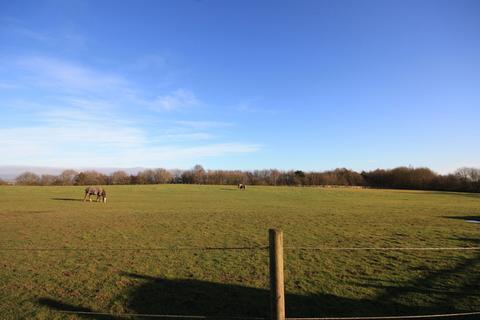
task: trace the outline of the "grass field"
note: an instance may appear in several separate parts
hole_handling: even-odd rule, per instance
[[[285,247],[440,247],[480,245],[480,224],[466,223],[463,219],[480,219],[480,195],[455,193],[373,190],[272,187],[249,187],[245,192],[229,186],[155,185],[151,186],[108,186],[108,204],[81,202],[83,187],[0,187],[0,319],[77,319],[72,315],[61,314],[57,310],[77,310],[119,313],[137,313],[245,316],[267,316],[269,311],[268,270],[268,252],[264,250],[172,250],[166,251],[132,250],[106,251],[101,248],[141,248],[195,246],[235,247],[267,245],[267,229],[274,227],[284,229]],[[287,316],[375,316],[480,311],[480,251],[319,251],[290,249],[285,251],[285,268]],[[6,248],[81,248],[89,250],[67,250],[45,251],[10,250]],[[103,317],[84,316],[89,319],[107,319]]]

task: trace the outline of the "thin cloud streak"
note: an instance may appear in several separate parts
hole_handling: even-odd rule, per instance
[[[194,93],[189,90],[183,89],[178,89],[169,94],[159,96],[152,101],[148,103],[151,109],[158,111],[169,111],[191,107],[198,106],[200,103]]]
[[[5,60],[1,66],[11,71],[17,79],[16,84],[31,91],[33,96],[18,100],[0,100],[0,104],[24,114],[28,120],[26,124],[0,128],[0,149],[9,151],[0,161],[1,165],[18,164],[72,167],[97,167],[101,166],[112,167],[156,166],[161,162],[166,162],[173,167],[178,167],[180,163],[197,162],[206,157],[218,157],[255,152],[260,149],[259,145],[240,142],[220,141],[214,130],[234,126],[230,123],[204,120],[200,121],[179,119],[175,111],[181,110],[181,114],[190,109],[204,105],[190,89],[176,89],[152,99],[146,99],[136,85],[121,74],[102,71],[98,69],[64,60],[47,57],[34,56],[17,59],[10,64]],[[136,116],[137,111],[153,120],[146,123]],[[167,113],[171,116],[164,120],[162,115]],[[35,163],[24,163],[31,160],[35,158]],[[162,125],[153,125],[155,121]]]
[[[32,85],[50,88],[60,88],[69,92],[97,92],[127,90],[130,85],[126,79],[116,74],[111,74],[97,71],[93,69],[69,62],[57,59],[35,56],[17,60],[17,66],[27,73],[27,77]]]
[[[3,157],[4,164],[12,163],[25,164],[25,159],[37,158],[35,165],[70,167],[86,166],[127,167],[140,166],[149,167],[163,165],[170,167],[178,167],[178,163],[197,161],[209,157],[217,157],[249,153],[259,150],[260,146],[240,143],[221,143],[187,147],[183,146],[163,146],[159,147],[142,145],[142,136],[136,136],[137,132],[132,132],[128,129],[121,132],[106,133],[100,135],[95,131],[84,131],[80,133],[72,133],[71,128],[18,128],[14,129],[0,129],[0,149],[9,150],[8,154]],[[11,140],[14,136],[16,140]]]
[[[197,129],[218,128],[230,127],[234,126],[234,124],[229,122],[215,121],[202,121],[186,120],[183,120],[179,121],[174,122],[179,125],[193,128]]]
[[[0,129],[0,149],[7,148],[12,145],[11,141],[23,146],[31,146],[33,150],[37,147],[41,147],[45,149],[52,147],[57,148],[64,145],[72,147],[76,145],[79,149],[83,145],[105,146],[116,147],[130,147],[147,142],[142,132],[135,128],[125,128],[102,126],[95,124],[88,125],[76,124],[77,125],[50,127],[27,127]]]
[[[182,110],[203,105],[192,90],[181,88],[173,90],[164,94],[158,95],[154,98],[147,98],[136,85],[120,74],[102,71],[65,60],[40,56],[30,56],[10,60],[7,56],[3,58],[2,68],[11,73],[17,74],[16,84],[21,83],[23,87],[35,88],[37,89],[55,91],[57,95],[93,95],[111,100],[116,104],[127,103],[153,111],[160,112]],[[14,87],[6,85],[2,88],[8,89]],[[1,83],[12,83],[12,79],[7,81]]]
[[[193,141],[206,140],[210,140],[215,138],[215,135],[209,133],[201,132],[194,132],[193,133],[189,133],[167,134],[157,136],[155,139],[150,139],[149,142],[151,143],[158,142],[169,143],[174,142]]]

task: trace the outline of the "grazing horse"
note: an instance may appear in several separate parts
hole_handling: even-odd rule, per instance
[[[96,201],[98,202],[100,198],[100,201],[106,203],[107,200],[106,195],[106,191],[101,187],[90,187],[92,186],[85,188],[85,194],[84,201],[86,201],[88,195],[88,199],[91,203],[91,200],[92,202],[91,195],[95,195],[97,196]]]
[[[245,184],[240,183],[239,185],[238,183],[238,187],[241,191],[242,189],[245,190],[246,188]]]

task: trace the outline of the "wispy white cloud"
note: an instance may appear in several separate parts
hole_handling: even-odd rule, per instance
[[[184,126],[193,128],[197,129],[218,128],[229,127],[233,126],[233,123],[220,121],[216,121],[186,120],[182,120],[174,122],[180,126]]]
[[[125,77],[117,73],[107,72],[68,61],[48,57],[36,56],[17,58],[13,62],[23,73],[17,81],[28,87],[34,86],[48,90],[55,90],[56,94],[77,95],[93,94],[113,100],[117,103],[121,100],[135,106],[159,112],[166,111],[184,110],[202,105],[200,101],[193,91],[184,88],[176,89],[153,98],[147,98],[137,86]],[[8,63],[3,62],[4,66]]]
[[[88,47],[88,43],[86,37],[85,38],[82,34],[71,32],[67,32],[63,34],[62,34],[59,40],[63,42],[61,43],[67,42],[72,48],[77,50],[80,49],[85,49]]]
[[[163,166],[172,168],[190,166],[195,162],[199,162],[206,158],[213,157],[228,156],[249,153],[259,150],[260,146],[247,144],[233,143],[225,143],[223,144],[209,144],[191,147],[173,146],[166,146],[154,148],[148,148],[142,147],[129,149],[125,148],[112,152],[103,153],[99,152],[91,159],[87,159],[81,154],[70,153],[64,156],[60,155],[58,159],[58,165],[67,166],[77,165],[86,166],[103,166],[130,167],[134,166],[153,167]],[[79,165],[79,159],[81,159],[81,163]]]
[[[36,159],[35,165],[76,166],[144,166],[154,165],[157,161],[170,161],[173,167],[176,161],[193,160],[197,158],[242,153],[248,153],[257,150],[258,146],[239,143],[214,143],[198,145],[198,142],[216,139],[214,134],[206,132],[194,132],[174,126],[172,130],[165,129],[166,133],[160,134],[150,134],[143,128],[133,121],[108,113],[104,107],[104,101],[70,98],[64,100],[69,102],[68,106],[50,108],[42,111],[38,104],[34,107],[40,110],[35,113],[40,123],[36,126],[8,128],[0,128],[0,150],[9,150],[9,154],[2,158],[0,164],[22,163],[22,159]]]
[[[215,138],[215,135],[210,133],[202,132],[192,132],[188,133],[171,133],[163,135],[156,136],[156,140],[150,140],[150,142],[157,141],[162,142],[166,142],[170,143],[174,142],[189,141],[210,140]]]
[[[245,113],[249,113],[272,114],[277,114],[278,112],[279,111],[271,108],[259,107],[260,102],[256,100],[248,100],[238,103],[239,104],[233,106],[233,109],[238,112]]]
[[[92,111],[99,112],[103,111],[108,112],[113,110],[116,108],[116,104],[112,100],[98,99],[89,98],[76,96],[62,96],[60,100],[62,102],[77,109],[87,111]]]
[[[260,146],[251,144],[235,143],[215,143],[192,146],[172,145],[174,141],[170,138],[167,145],[156,144],[152,145],[150,140],[146,138],[143,131],[135,128],[101,127],[93,125],[66,127],[33,127],[0,129],[0,149],[10,151],[3,155],[0,164],[10,164],[14,163],[69,167],[88,166],[116,166],[120,167],[143,166],[155,166],[160,164],[172,167],[177,167],[179,162],[199,161],[204,158],[250,153],[258,150]]]
[[[184,89],[178,89],[168,94],[159,96],[149,103],[150,107],[155,110],[164,110],[168,111],[180,109],[197,106],[201,103],[200,102],[192,91]]]
[[[22,58],[16,61],[18,66],[26,73],[26,79],[31,81],[31,84],[64,90],[68,92],[98,92],[128,90],[130,85],[124,77],[113,73],[102,72],[77,64],[57,59],[36,56],[32,57]]]
[[[44,32],[41,32],[24,27],[23,27],[19,21],[15,22],[11,21],[0,21],[1,24],[4,31],[15,35],[20,37],[24,37],[30,40],[45,42],[50,40],[51,36]]]
[[[97,123],[89,124],[80,124],[65,126],[61,125],[55,126],[38,126],[26,127],[6,128],[0,129],[0,149],[7,150],[2,148],[11,146],[12,140],[16,145],[26,146],[30,146],[34,149],[40,147],[46,149],[47,146],[63,146],[67,145],[71,146],[92,144],[97,146],[130,147],[144,143],[146,140],[142,131],[136,128],[127,127],[123,128],[116,126],[101,126]]]
[[[255,144],[229,143],[220,143],[216,144],[211,144],[198,146],[188,147],[167,146],[158,148],[149,149],[152,155],[152,159],[165,161],[186,160],[193,160],[208,157],[223,156],[227,155],[249,153],[259,150],[260,146]]]
[[[64,28],[57,28],[53,30],[47,31],[43,29],[40,31],[26,26],[26,22],[18,19],[6,18],[0,18],[0,31],[10,35],[14,35],[17,38],[23,39],[40,43],[58,49],[60,45],[62,49],[68,49],[83,50],[87,48],[87,41],[86,37],[72,29],[70,25]]]
[[[178,167],[177,162],[198,162],[201,158],[251,153],[257,151],[261,146],[240,142],[222,141],[214,131],[219,128],[228,128],[234,124],[218,121],[198,120],[184,120],[178,117],[191,108],[202,106],[203,102],[189,89],[178,89],[149,99],[150,94],[139,89],[136,84],[121,74],[107,71],[82,64],[55,58],[36,56],[15,59],[10,63],[3,61],[0,66],[16,75],[16,83],[30,91],[33,96],[12,100],[0,100],[0,106],[14,108],[28,117],[28,124],[5,127],[0,126],[0,150],[8,150],[8,154],[0,158],[0,164],[22,164],[54,166],[156,166],[160,160],[174,167]],[[147,122],[141,120],[146,117],[150,117]],[[180,113],[173,112],[181,109]],[[0,81],[4,82],[0,75]]]

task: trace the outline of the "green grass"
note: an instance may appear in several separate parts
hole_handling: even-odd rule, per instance
[[[195,246],[212,246],[219,247],[267,245],[267,230],[273,227],[284,229],[285,247],[411,247],[480,246],[480,225],[463,222],[464,218],[480,218],[480,195],[454,193],[376,190],[269,187],[248,187],[244,192],[228,186],[156,185],[152,186],[108,186],[108,204],[77,201],[83,197],[83,187],[0,187],[0,248],[137,248]],[[57,310],[79,310],[118,313],[135,313],[266,316],[269,312],[268,271],[268,254],[267,250],[239,251],[93,251],[16,251],[0,250],[0,319],[77,319],[71,315],[62,314]],[[285,250],[285,265],[287,316],[368,316],[480,311],[480,251],[327,251]]]

